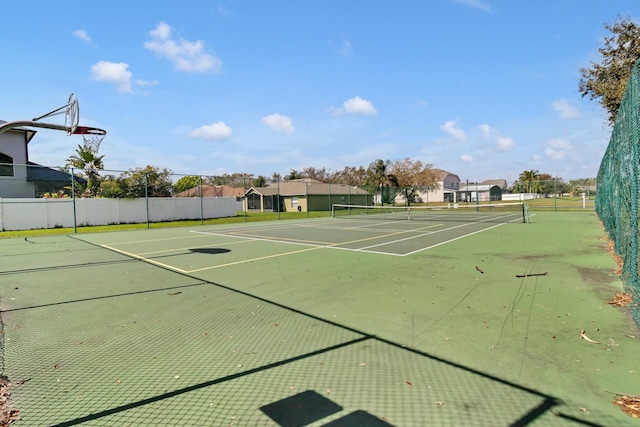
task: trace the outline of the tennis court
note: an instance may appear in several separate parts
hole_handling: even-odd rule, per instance
[[[0,240],[3,373],[11,382],[11,406],[21,409],[19,425],[112,425],[356,426],[404,426],[627,425],[633,420],[612,403],[614,392],[638,394],[635,362],[640,346],[640,335],[626,310],[606,304],[621,288],[594,213],[535,213],[525,225],[520,217],[499,219],[495,214],[472,220],[449,214],[410,221],[376,215],[249,224],[7,239]],[[599,345],[581,339],[582,329]]]

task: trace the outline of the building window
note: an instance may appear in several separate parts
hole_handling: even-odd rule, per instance
[[[14,173],[13,158],[3,153],[0,153],[0,176],[14,176]]]

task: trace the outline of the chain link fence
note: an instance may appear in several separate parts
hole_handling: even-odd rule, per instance
[[[82,169],[70,167],[48,167],[32,164],[26,165],[0,164],[0,225],[3,230],[137,223],[188,220],[204,221],[208,219],[240,216],[247,220],[259,218],[281,219],[331,216],[332,205],[444,205],[526,201],[532,210],[574,210],[593,209],[596,188],[594,179],[569,181],[559,179],[519,181],[496,180],[479,182],[441,182],[428,186],[395,187],[386,185],[372,185],[360,182],[352,183],[321,182],[313,179],[282,180],[236,174],[219,176],[174,174],[169,170],[149,166],[125,171],[96,169],[91,163]]]
[[[640,327],[640,285],[638,271],[640,262],[639,253],[638,207],[640,172],[640,154],[638,146],[640,139],[640,62],[636,62],[615,121],[615,125],[607,148],[601,163],[598,176],[599,189],[596,201],[596,210],[615,247],[615,253],[623,260],[622,277],[626,290],[633,296],[632,313],[635,321]]]

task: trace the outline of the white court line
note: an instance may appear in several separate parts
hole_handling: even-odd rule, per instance
[[[480,221],[471,223],[464,223],[460,225],[430,232],[418,235],[383,243],[360,248],[366,250],[375,247],[383,246],[400,242],[418,238],[451,230],[459,228],[478,224],[483,222],[485,223],[491,220],[497,219],[502,217],[493,217],[484,221]],[[482,231],[488,230],[497,227],[495,225],[475,232],[461,236],[460,238],[472,235]],[[419,252],[433,247],[439,246],[439,244],[427,248],[423,248],[419,250],[410,252],[411,253],[399,255],[404,256]],[[502,216],[505,217],[511,216],[510,214]],[[506,223],[500,223],[498,225],[502,225]],[[447,241],[457,240],[458,238]],[[517,221],[515,220],[511,221],[508,222]]]
[[[181,273],[186,274],[188,273],[188,271],[166,264],[158,262],[148,258],[143,257],[139,255],[122,250],[116,248],[108,245],[100,245],[100,246],[129,257],[133,258],[171,270]]]
[[[437,247],[454,241],[474,235],[500,226],[505,225],[505,223],[500,223],[490,227],[486,228],[470,233],[445,241],[423,248],[404,254],[401,256],[407,256]]]
[[[143,252],[137,254],[139,255],[147,255],[167,253],[174,252],[180,252],[188,250],[193,249],[193,245],[188,247],[176,248],[163,250]],[[201,245],[197,247],[201,248],[218,247],[220,246],[227,245],[242,244],[251,242],[249,241],[229,241],[227,242],[221,242],[213,244],[205,245]],[[205,237],[203,236],[195,236],[198,237]],[[228,237],[233,237],[232,235]]]
[[[456,226],[447,228],[429,232],[420,234],[421,235],[406,237],[408,238],[399,239],[388,242],[383,243],[364,247],[359,249],[369,249],[375,247],[383,246],[396,243],[413,239],[422,237],[447,231],[467,226],[474,224],[463,224]]]
[[[230,263],[190,270],[187,273],[199,272],[228,266],[242,264],[260,260],[269,259],[282,256],[315,250],[326,248],[334,249],[355,250],[344,248],[340,248],[336,246],[376,239],[381,236],[368,237],[370,238],[359,239],[347,242],[343,242],[327,245],[320,245],[308,243],[301,243],[259,238],[252,238],[247,240],[252,241],[262,241],[276,243],[304,246],[311,246],[305,249],[261,257],[238,261]],[[247,239],[246,237],[240,236],[233,236],[225,235],[223,236],[241,239]],[[190,231],[194,233],[201,233],[213,235],[217,235],[219,234],[197,231]],[[402,231],[392,234],[399,234],[407,231]],[[386,254],[389,255],[398,255],[396,254]],[[363,252],[369,252],[371,251],[360,251]],[[373,253],[379,253],[377,252],[370,252]]]
[[[509,222],[505,223],[499,223],[487,228],[470,233],[442,242],[423,248],[401,255],[402,256],[407,256],[440,246],[444,244],[452,242],[466,237],[486,231],[506,224],[515,222],[520,220],[520,218],[509,221]]]
[[[184,274],[219,268],[289,255],[326,248],[375,254],[389,256],[398,256],[402,257],[412,255],[430,249],[479,233],[504,225],[505,223],[500,223],[487,228],[470,233],[442,242],[404,254],[368,250],[369,248],[387,245],[393,243],[436,233],[461,227],[477,224],[478,223],[468,223],[442,230],[424,233],[418,236],[411,237],[381,244],[355,249],[341,247],[339,246],[379,238],[382,236],[376,236],[368,238],[326,245],[319,245],[315,244],[283,241],[259,238],[250,238],[239,236],[191,230],[190,233],[199,234],[203,235],[197,237],[213,236],[230,237],[228,238],[243,240],[243,242],[261,241],[302,246],[309,246],[304,249],[233,262],[204,268],[189,270],[182,269],[144,257],[140,255],[125,251],[106,244],[100,245],[103,247],[126,256],[174,271]],[[166,240],[176,240],[188,238],[189,237],[182,237],[178,238],[170,238],[141,241],[114,243],[117,244],[137,243]],[[443,224],[436,224],[412,230],[404,230],[395,232],[388,235],[408,233],[423,229],[434,227]],[[176,251],[173,250],[142,253],[144,254]],[[211,245],[212,246],[218,246],[221,244]],[[230,241],[226,244],[233,244]],[[508,222],[515,222],[516,220]]]

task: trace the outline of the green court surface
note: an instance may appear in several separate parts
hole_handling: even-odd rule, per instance
[[[608,426],[639,425],[612,403],[615,394],[640,395],[640,332],[625,309],[607,303],[623,289],[594,212],[534,212],[529,224],[493,222],[360,220],[332,218],[59,236],[0,239],[0,294],[2,330],[2,373],[11,383],[9,404],[21,411],[17,426],[347,426]],[[581,338],[582,329],[597,345]]]

